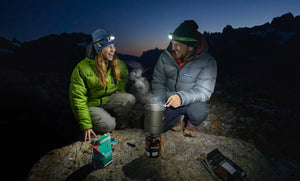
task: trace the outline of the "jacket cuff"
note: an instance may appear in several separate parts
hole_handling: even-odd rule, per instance
[[[182,103],[182,99],[179,93],[176,93],[176,95],[178,95],[180,99],[181,103],[180,106],[181,106],[183,102]]]
[[[80,124],[80,127],[83,132],[89,129],[92,129],[93,127],[93,125],[91,124]]]

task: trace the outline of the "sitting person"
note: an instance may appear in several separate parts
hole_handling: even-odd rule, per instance
[[[98,29],[92,33],[93,42],[87,47],[87,56],[83,60],[79,62],[73,71],[71,78],[69,90],[69,96],[72,110],[76,119],[78,122],[81,129],[84,133],[84,141],[91,141],[91,137],[96,137],[96,132],[101,134],[114,131],[116,124],[116,118],[111,113],[120,117],[130,110],[135,103],[135,96],[125,92],[126,82],[127,84],[128,71],[125,63],[117,58],[114,37],[103,29]]]
[[[214,90],[217,73],[217,67],[215,59],[207,53],[207,44],[202,35],[197,31],[198,25],[193,20],[189,20],[183,22],[169,37],[171,41],[168,48],[160,56],[154,69],[152,85],[153,96],[163,103],[168,101],[166,112],[165,110],[164,129],[165,132],[171,129],[177,131],[182,130],[181,115],[185,117],[184,121],[186,125],[184,132],[184,136],[190,137],[194,137],[198,131],[198,125],[202,123],[208,116],[208,109],[206,103],[208,101]]]

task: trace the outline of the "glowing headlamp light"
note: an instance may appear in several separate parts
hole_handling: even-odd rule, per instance
[[[111,35],[108,37],[107,36],[107,40],[110,42],[114,40],[115,40],[115,36]]]
[[[100,39],[99,39],[93,42],[94,44],[99,43],[99,42],[104,40],[105,41],[111,42],[115,40],[115,36],[111,35],[109,36],[104,37],[106,38]]]
[[[193,38],[188,37],[184,37],[176,36],[171,33],[170,32],[168,36],[170,40],[181,41],[199,41]]]

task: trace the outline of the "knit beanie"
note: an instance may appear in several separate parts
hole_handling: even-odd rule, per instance
[[[199,41],[200,32],[197,31],[198,27],[199,28],[197,24],[194,20],[185,20],[184,22],[180,24],[180,26],[176,28],[172,35],[173,35],[174,39],[175,40],[181,42],[189,46],[193,46],[194,48],[197,44],[198,39]],[[177,40],[176,39],[177,36]]]
[[[95,30],[92,34],[92,38],[94,46],[94,47],[97,53],[98,52],[102,50],[102,49],[111,44],[115,44],[114,37],[115,36],[113,36],[106,31],[102,29],[99,29]]]

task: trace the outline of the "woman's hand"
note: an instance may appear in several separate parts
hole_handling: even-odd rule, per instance
[[[175,94],[169,97],[167,103],[168,101],[167,107],[170,107],[171,106],[175,108],[179,107],[181,104],[181,100],[179,96],[180,95]]]
[[[93,130],[94,129],[89,129],[85,131],[84,134],[84,141],[86,142],[88,138],[89,143],[91,140],[91,133],[93,137],[97,137],[97,136]]]

